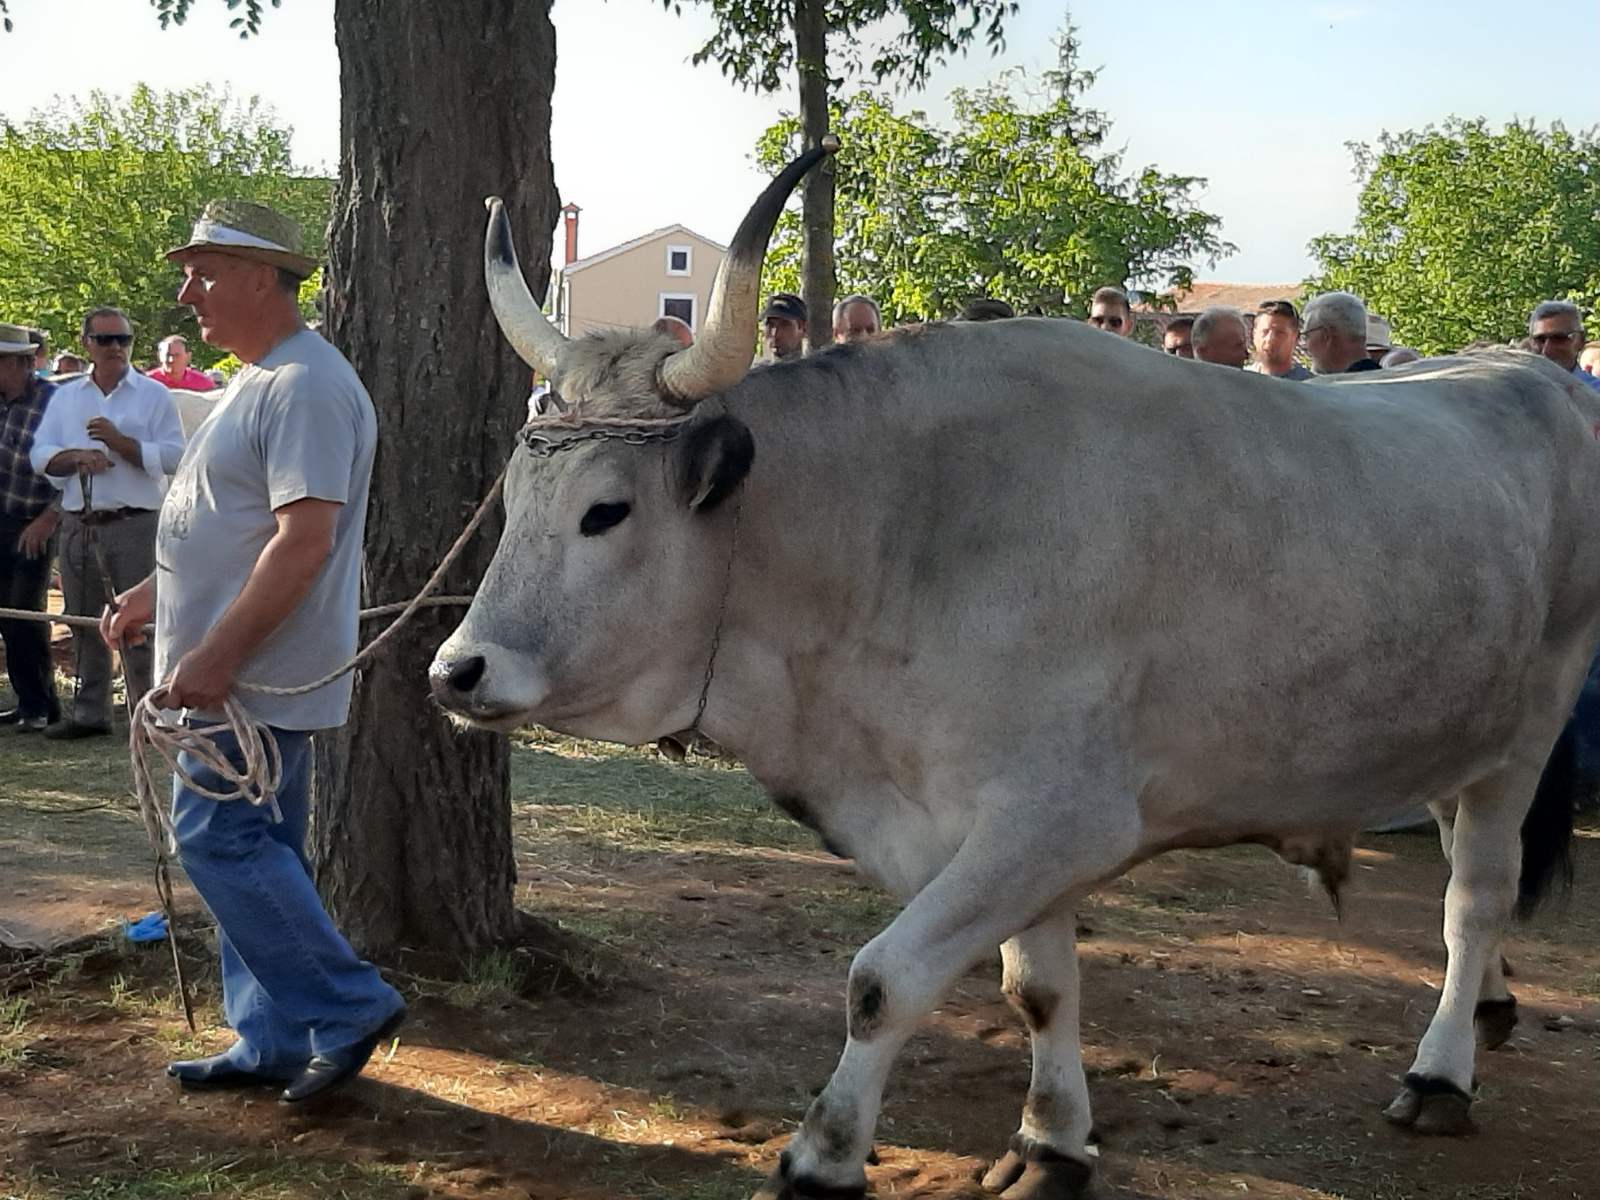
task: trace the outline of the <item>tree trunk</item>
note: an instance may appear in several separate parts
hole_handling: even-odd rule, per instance
[[[530,376],[500,337],[481,275],[485,195],[505,195],[536,294],[543,293],[558,206],[548,142],[556,43],[547,0],[335,0],[335,30],[341,65],[342,163],[331,223],[325,332],[350,360],[372,394],[380,428],[367,525],[365,592],[368,604],[409,598],[424,584],[507,459],[523,417]],[[346,728],[319,740],[311,856],[328,908],[362,953],[385,958],[401,948],[460,958],[501,942],[516,931],[507,743],[499,734],[457,732],[427,698],[426,667],[460,612],[424,609],[363,674]],[[469,593],[487,566],[501,527],[497,511],[462,556],[441,590]]]
[[[834,220],[835,169],[831,158],[807,175],[802,185],[802,222],[803,226],[802,289],[808,312],[807,341],[813,349],[832,343],[832,312],[835,291]],[[802,147],[803,151],[818,145],[829,130],[829,103],[826,41],[827,29],[826,0],[795,0],[794,19]]]

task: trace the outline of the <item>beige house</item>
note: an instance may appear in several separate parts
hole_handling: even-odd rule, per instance
[[[677,223],[583,258],[576,258],[576,206],[568,206],[568,263],[553,273],[548,308],[559,329],[569,337],[616,328],[645,328],[664,314],[680,317],[698,334],[704,320],[713,280],[727,249]]]

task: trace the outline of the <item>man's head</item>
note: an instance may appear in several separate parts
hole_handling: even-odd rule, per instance
[[[181,335],[170,335],[158,344],[158,358],[161,368],[174,380],[180,379],[191,364],[191,356],[185,340]]]
[[[881,319],[878,307],[871,298],[861,294],[853,294],[842,299],[835,305],[833,313],[833,334],[836,341],[855,342],[877,334],[881,328]]]
[[[34,348],[34,369],[40,372],[49,366],[48,341],[47,336],[44,331],[37,329],[28,329],[28,337]]]
[[[792,293],[781,292],[772,294],[762,313],[764,344],[769,356],[776,359],[784,359],[796,356],[802,352],[807,318],[807,311],[803,299]]]
[[[1423,357],[1418,351],[1409,347],[1399,346],[1391,349],[1380,359],[1380,366],[1386,369],[1418,361]]]
[[[1119,289],[1107,286],[1096,290],[1091,299],[1088,323],[1103,330],[1124,337],[1131,337],[1133,329],[1133,317],[1127,296]]]
[[[1163,334],[1163,350],[1165,354],[1188,359],[1195,358],[1192,335],[1195,319],[1188,317],[1178,317],[1166,325]]]
[[[1586,345],[1581,352],[1579,358],[1579,365],[1592,375],[1600,376],[1600,343]]]
[[[129,365],[134,337],[130,321],[122,310],[107,305],[91,310],[84,318],[82,326],[82,344],[96,375],[105,379],[119,378]]]
[[[0,323],[0,398],[8,402],[19,399],[25,392],[33,376],[34,352],[35,348],[28,335],[29,331],[24,327]]]
[[[57,355],[52,365],[52,371],[56,374],[75,374],[80,373],[86,368],[83,359],[78,355],[63,351]]]
[[[1294,366],[1294,354],[1300,338],[1301,326],[1300,315],[1289,300],[1270,300],[1260,304],[1252,329],[1255,354],[1260,365],[1268,373],[1278,375],[1287,373]]]
[[[1193,356],[1198,360],[1242,369],[1249,357],[1248,334],[1243,315],[1236,309],[1224,306],[1212,306],[1204,310],[1195,320],[1192,331]]]
[[[1528,321],[1529,338],[1535,351],[1570,373],[1577,365],[1585,341],[1580,311],[1576,305],[1566,301],[1550,300],[1537,304]]]
[[[1369,312],[1367,320],[1367,354],[1373,361],[1381,364],[1383,357],[1393,349],[1391,326],[1387,319]]]
[[[1336,374],[1344,372],[1359,359],[1367,357],[1367,312],[1364,304],[1358,297],[1346,292],[1330,292],[1317,295],[1306,306],[1303,319],[1303,333],[1307,351],[1317,374]]]
[[[958,319],[970,322],[1015,318],[1016,314],[1013,306],[1003,300],[986,297],[981,297],[969,301],[962,310]]]
[[[250,201],[211,201],[197,221],[189,243],[169,251],[166,257],[184,268],[184,279],[177,301],[194,309],[204,338],[213,345],[242,354],[255,352],[260,330],[299,321],[296,300],[300,284],[315,271],[316,261],[300,252],[301,234],[298,224],[272,209]]]
[[[654,321],[651,327],[652,331],[664,333],[678,342],[682,347],[687,348],[693,344],[694,338],[693,331],[685,321],[678,317],[670,315],[663,315]]]

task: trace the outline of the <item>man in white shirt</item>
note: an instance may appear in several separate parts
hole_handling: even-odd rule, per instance
[[[104,306],[89,312],[83,323],[83,344],[93,369],[58,386],[35,434],[29,458],[32,466],[62,492],[63,519],[60,564],[66,612],[73,615],[98,616],[109,594],[132,586],[153,571],[157,518],[166,490],[165,477],[177,468],[185,444],[178,413],[168,389],[130,368],[133,331],[124,312]],[[71,711],[44,732],[47,738],[73,739],[110,733],[111,653],[93,630],[73,630],[78,685]],[[143,645],[125,650],[123,666],[129,697],[136,700],[151,684],[151,650]]]

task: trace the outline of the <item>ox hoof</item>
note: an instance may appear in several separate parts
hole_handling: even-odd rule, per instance
[[[1518,1021],[1517,1004],[1515,996],[1509,996],[1505,999],[1480,1001],[1475,1008],[1474,1021],[1478,1041],[1483,1050],[1497,1050],[1508,1041]]]
[[[1385,1118],[1395,1125],[1408,1128],[1419,1134],[1433,1136],[1460,1136],[1474,1130],[1470,1115],[1471,1097],[1449,1081],[1408,1074],[1399,1093],[1384,1111]]]
[[[866,1184],[845,1186],[831,1185],[802,1176],[796,1176],[792,1171],[790,1154],[786,1149],[781,1156],[779,1165],[753,1196],[751,1200],[865,1200]]]
[[[999,1195],[1002,1200],[1092,1200],[1093,1167],[1088,1164],[1061,1154],[1044,1145],[1023,1140],[1019,1135],[1013,1139],[1012,1145],[982,1178],[981,1185],[985,1190]]]

